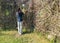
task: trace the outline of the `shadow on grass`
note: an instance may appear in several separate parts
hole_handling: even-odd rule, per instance
[[[24,32],[21,34],[25,35],[23,34],[29,34],[33,32]]]

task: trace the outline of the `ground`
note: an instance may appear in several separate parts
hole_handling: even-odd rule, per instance
[[[32,33],[28,33],[20,35],[18,33],[16,30],[11,30],[13,31],[1,31],[0,34],[0,43],[52,43],[50,41],[43,36],[42,35],[38,35],[38,34],[34,32]]]

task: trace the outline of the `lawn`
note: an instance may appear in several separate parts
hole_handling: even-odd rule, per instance
[[[20,36],[16,30],[12,30],[10,31],[1,31],[0,34],[0,43],[51,43],[51,41],[50,41],[40,34],[39,36],[38,34],[34,32],[32,33],[28,33],[21,35]]]

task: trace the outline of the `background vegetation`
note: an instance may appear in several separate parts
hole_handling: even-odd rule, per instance
[[[24,28],[27,28],[25,29],[31,32],[35,31],[36,32],[40,34],[41,32],[43,35],[47,35],[46,36],[46,38],[50,40],[52,39],[48,38],[47,37],[52,37],[54,41],[54,43],[55,43],[57,42],[55,41],[60,39],[60,0],[0,0],[0,29],[6,30],[15,29],[16,29],[16,14],[15,13],[18,7],[20,7],[22,10],[22,12],[24,8],[24,12],[25,16],[24,14],[24,20],[23,24]],[[25,5],[23,8],[22,4],[26,4]],[[58,41],[57,43],[59,43]],[[23,42],[22,41],[22,43],[23,43]],[[28,42],[27,41],[27,43],[28,43]],[[31,42],[30,41],[30,43],[31,43]]]

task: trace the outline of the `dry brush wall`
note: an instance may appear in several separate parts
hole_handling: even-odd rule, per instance
[[[41,31],[45,33],[45,32],[49,32],[53,34],[59,34],[60,30],[60,1],[58,0],[34,0],[34,6],[35,18],[36,16],[35,21],[35,28],[36,30],[41,32]]]

